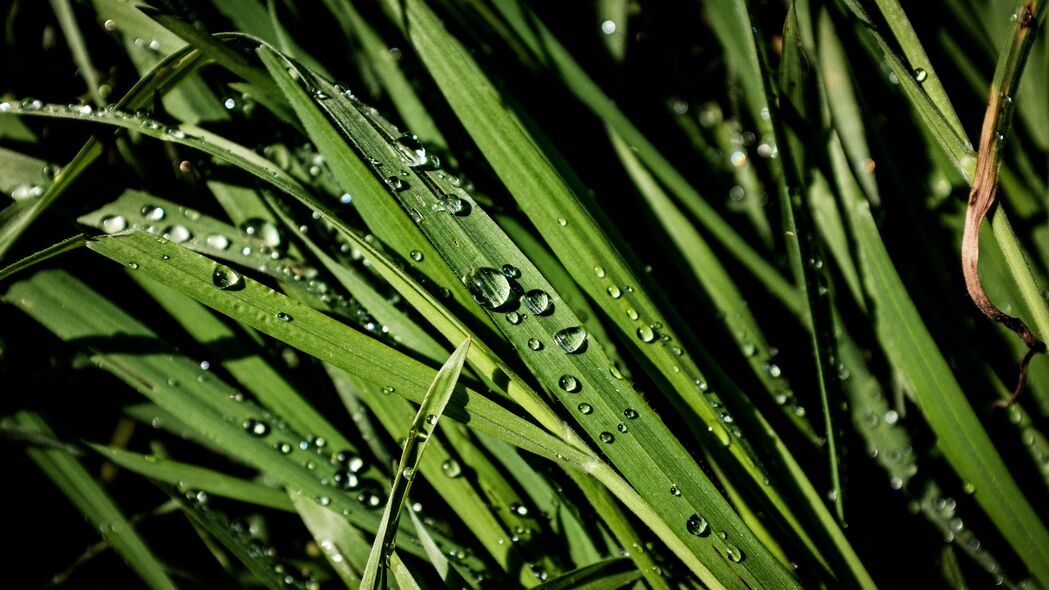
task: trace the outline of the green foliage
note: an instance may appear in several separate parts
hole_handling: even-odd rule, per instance
[[[1047,337],[1049,308],[1039,287],[1049,274],[1047,42],[1040,7],[1002,0],[947,0],[904,7],[894,0],[599,2],[553,7],[510,0],[265,1],[56,1],[15,4],[6,14],[6,43],[17,56],[0,92],[0,362],[12,506],[39,516],[16,530],[10,562],[43,561],[43,571],[15,571],[15,582],[162,587],[560,588],[1049,587],[1049,360],[1036,357],[1019,404],[1003,410],[1023,347],[1008,331],[984,319],[964,294],[958,250],[989,81],[1004,106],[993,158],[1001,167],[1000,205],[983,239],[983,283],[995,304]],[[45,525],[75,510],[87,519],[56,540]]]

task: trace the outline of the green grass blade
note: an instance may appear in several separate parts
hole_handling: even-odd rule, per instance
[[[399,464],[396,470],[393,484],[366,567],[363,573],[360,586],[361,590],[377,590],[385,586],[385,572],[394,551],[394,536],[403,506],[420,466],[421,459],[429,441],[436,431],[436,427],[454,391],[472,340],[468,337],[453,353],[439,371],[421,403],[412,425],[407,434]]]
[[[116,465],[138,474],[173,486],[204,491],[211,495],[223,497],[283,511],[294,511],[294,508],[283,491],[231,476],[214,470],[153,455],[144,455],[113,447],[91,444],[91,448]]]
[[[449,560],[436,544],[427,530],[425,525],[411,509],[408,513],[414,526],[418,536],[426,552],[431,564],[447,588],[451,590],[465,590],[477,587],[468,582]]]
[[[536,586],[537,590],[565,590],[570,589],[593,590],[614,590],[625,587],[639,579],[641,575],[633,566],[630,561],[624,558],[614,558],[579,568]]]
[[[360,574],[367,560],[370,548],[363,534],[352,526],[337,513],[319,504],[312,499],[298,492],[291,492],[290,497],[294,507],[313,536],[328,562],[348,589],[360,585]]]
[[[177,587],[166,573],[164,567],[153,554],[107,493],[75,458],[64,450],[32,448],[27,451],[30,457],[80,511],[137,573],[147,587],[155,589],[173,589]],[[27,411],[21,411],[13,417],[15,423],[24,428],[52,436],[52,432],[41,416]]]
[[[78,234],[32,254],[21,259],[1,269],[0,270],[0,281],[50,259],[81,247],[85,245],[89,239],[85,234]]]

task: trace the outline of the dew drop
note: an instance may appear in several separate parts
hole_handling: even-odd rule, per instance
[[[533,338],[528,340],[528,347],[534,351],[538,351],[542,349],[544,345],[537,339]]]
[[[592,413],[593,409],[591,405],[585,402],[581,403],[577,406],[578,411],[584,415],[588,415]]]
[[[522,319],[520,314],[514,311],[510,311],[505,315],[505,319],[511,324],[516,325],[521,323]]]
[[[631,408],[626,408],[623,412],[624,417],[630,420],[638,419],[639,413],[635,409]]]
[[[462,280],[477,303],[488,309],[497,309],[507,304],[513,294],[513,288],[506,276],[494,268],[481,267],[462,277]]]
[[[738,563],[743,559],[743,554],[740,549],[735,546],[731,544],[726,543],[724,548],[726,556],[730,561]]]
[[[108,234],[114,234],[125,230],[128,226],[127,220],[122,216],[116,215],[118,216],[107,216],[102,219],[102,229]]]
[[[522,301],[525,306],[532,314],[539,315],[547,315],[551,310],[551,303],[548,295],[544,290],[535,289],[529,291],[522,297]]]
[[[149,221],[160,221],[164,219],[166,214],[165,210],[162,207],[150,205],[146,205],[140,210],[142,217]]]
[[[595,274],[598,278],[604,278],[606,275],[606,273],[602,266],[594,266],[593,270]]]
[[[558,224],[562,227],[568,226],[567,225],[568,221],[564,218],[562,217],[557,219]]]
[[[706,520],[698,514],[694,514],[689,517],[686,523],[686,528],[689,533],[696,536],[706,536],[709,532],[709,526]]]
[[[218,234],[212,234],[205,239],[208,246],[219,250],[225,250],[229,248],[230,244],[230,240],[226,236]]]
[[[391,188],[399,192],[408,189],[408,184],[402,180],[399,176],[395,175],[391,175],[387,177],[387,182]]]
[[[607,292],[613,299],[617,299],[621,297],[622,293],[619,287],[612,285],[607,288]]]
[[[447,459],[442,464],[442,471],[448,478],[456,478],[460,476],[462,472],[462,469],[459,463],[454,459]]]
[[[136,262],[132,261],[127,264],[127,267],[131,269],[132,270],[136,270],[139,268],[139,264]]]
[[[212,274],[212,282],[213,286],[221,290],[236,290],[243,287],[243,281],[241,275],[229,267],[217,265]]]
[[[603,443],[610,444],[614,442],[615,438],[613,434],[606,431],[604,431],[599,434],[599,438]]]
[[[275,224],[260,218],[250,218],[241,224],[240,229],[246,234],[260,241],[267,247],[277,250],[282,246],[283,238],[281,231]]]
[[[454,195],[445,195],[440,202],[440,207],[456,216],[466,216],[470,211],[470,207],[469,203]]]
[[[416,250],[412,250],[409,255],[411,259],[416,262],[420,262],[424,259],[424,255],[420,251]]]
[[[188,228],[182,224],[178,224],[167,228],[164,232],[164,237],[169,240],[175,243],[183,243],[192,238],[192,234]]]
[[[630,320],[634,320],[636,321],[639,317],[639,315],[637,311],[632,308],[630,308],[626,310],[626,314]]]
[[[428,152],[415,135],[402,135],[395,140],[399,150],[407,159],[410,167],[422,170],[437,170],[440,166],[440,162],[438,158]]]
[[[382,389],[382,393],[386,395],[389,395],[394,393],[395,392],[395,388],[391,386],[384,386]]]
[[[574,326],[557,331],[554,335],[554,339],[562,351],[571,354],[584,352],[587,346],[587,334],[586,330],[578,326]]]
[[[269,433],[270,429],[269,425],[266,422],[254,419],[246,419],[242,425],[244,430],[253,436],[258,437],[264,437]]]
[[[275,315],[277,319],[284,322],[288,322],[292,321],[292,317],[288,314],[284,312],[279,312]]]
[[[927,79],[928,75],[927,71],[922,68],[916,68],[914,71],[914,78],[916,82],[921,83]]]
[[[677,486],[672,485],[670,489],[670,493],[674,496],[678,497],[681,496],[681,492]]]
[[[521,273],[519,269],[510,264],[506,264],[501,267],[501,271],[504,276],[515,279],[520,277]]]
[[[655,341],[657,337],[656,333],[651,327],[646,325],[643,325],[638,328],[636,333],[638,337],[642,342],[647,343],[651,343]]]
[[[623,423],[619,423],[617,426],[617,430],[622,433],[627,433],[628,431],[628,427],[627,425]]]
[[[559,380],[559,387],[566,392],[573,393],[580,391],[581,385],[578,379],[572,375],[564,374]]]
[[[528,508],[523,505],[519,503],[512,503],[509,508],[510,512],[520,517],[526,517],[529,513]]]

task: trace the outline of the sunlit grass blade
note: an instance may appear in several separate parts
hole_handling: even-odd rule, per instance
[[[407,432],[399,464],[396,469],[390,493],[366,567],[362,575],[360,589],[365,590],[377,590],[385,586],[385,572],[394,551],[394,536],[404,504],[419,469],[421,460],[431,436],[435,434],[437,425],[454,391],[464,364],[471,341],[468,337],[453,353],[438,372],[423,399],[411,426]]]
[[[143,583],[155,590],[177,588],[163,567],[108,494],[84,468],[77,459],[64,450],[36,448],[26,450],[31,458],[90,522],[141,577]],[[19,426],[48,435],[53,435],[46,422],[37,414],[22,410],[12,418]]]
[[[421,519],[411,509],[408,514],[414,526],[418,536],[430,560],[431,564],[446,587],[452,590],[465,590],[476,587],[468,582],[449,559],[443,554],[430,535]]]

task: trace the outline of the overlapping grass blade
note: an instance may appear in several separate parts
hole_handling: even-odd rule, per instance
[[[438,372],[423,399],[410,428],[407,432],[399,464],[396,469],[389,497],[361,581],[361,590],[377,590],[385,586],[385,571],[395,550],[394,541],[400,514],[421,464],[421,460],[430,439],[436,432],[436,427],[455,389],[472,340],[468,337],[453,353]]]
[[[107,493],[77,459],[64,450],[54,449],[32,448],[27,451],[31,458],[102,535],[136,572],[146,586],[156,590],[177,588],[164,568]],[[18,426],[50,436],[54,434],[40,415],[27,411],[20,411],[12,419]]]
[[[317,542],[328,562],[347,588],[353,588],[359,586],[364,565],[367,561],[370,548],[363,534],[352,526],[337,513],[298,492],[291,492],[290,497],[295,509]]]

